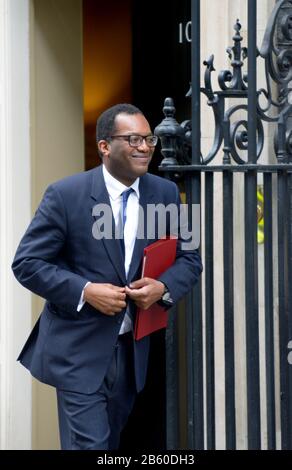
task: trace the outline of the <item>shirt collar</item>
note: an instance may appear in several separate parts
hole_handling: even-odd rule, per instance
[[[110,197],[113,201],[119,198],[122,192],[130,188],[132,188],[135,192],[139,200],[140,193],[139,192],[139,182],[140,178],[137,178],[134,182],[130,187],[126,186],[111,175],[106,168],[105,165],[102,165],[103,174],[106,187]]]

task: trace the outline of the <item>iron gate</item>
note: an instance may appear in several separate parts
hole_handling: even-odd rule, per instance
[[[247,448],[252,449],[292,449],[292,356],[289,352],[292,347],[292,136],[291,114],[292,94],[289,87],[292,76],[292,0],[277,0],[268,23],[261,48],[257,49],[257,0],[247,0],[248,16],[248,47],[242,47],[241,25],[238,19],[234,27],[233,46],[227,49],[232,69],[220,72],[218,76],[219,89],[213,90],[214,56],[205,61],[204,87],[200,82],[201,59],[200,54],[200,0],[192,0],[192,77],[191,88],[187,95],[192,99],[192,118],[180,124],[176,123],[174,105],[171,98],[166,98],[163,109],[165,118],[155,131],[160,136],[163,159],[160,168],[166,176],[184,184],[187,204],[201,204],[203,214],[201,243],[205,276],[188,297],[186,303],[186,382],[187,416],[185,422],[188,449],[216,449],[216,351],[217,332],[214,327],[216,318],[215,294],[217,289],[214,272],[217,260],[214,251],[218,251],[217,228],[214,223],[217,202],[214,195],[215,181],[221,180],[222,240],[220,247],[223,263],[222,267],[224,335],[224,361],[219,366],[225,375],[225,440],[227,449],[238,449],[237,415],[242,402],[246,401]],[[166,337],[167,365],[167,445],[169,449],[181,448],[180,401],[178,349],[177,315],[172,315]],[[213,111],[215,126],[213,146],[207,156],[201,154],[201,97],[202,93]],[[275,147],[274,154],[269,153],[270,162],[261,162],[265,131],[263,123],[273,126]],[[244,307],[244,323],[242,335],[235,333],[239,318],[234,295],[242,292]],[[245,355],[245,381],[239,395],[236,376],[238,355]],[[238,226],[238,215],[234,207],[234,196],[241,184],[242,218]],[[261,61],[265,65],[265,85],[257,89],[257,65]],[[242,257],[234,238],[243,229]],[[244,282],[238,283],[237,274],[241,268],[245,271]],[[264,239],[263,246],[258,246],[258,232],[261,228]],[[245,61],[248,65],[247,74],[242,73]],[[259,259],[262,264],[262,276],[259,276]],[[238,340],[243,341],[243,348],[239,351]],[[264,222],[264,228],[258,225],[260,217]],[[259,180],[262,190],[259,200]],[[221,162],[214,164],[220,154]],[[263,441],[263,422],[266,436]]]

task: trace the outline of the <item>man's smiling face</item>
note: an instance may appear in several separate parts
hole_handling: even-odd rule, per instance
[[[154,151],[154,147],[149,147],[144,140],[139,147],[131,147],[126,139],[118,137],[104,141],[100,141],[98,144],[103,154],[103,163],[111,175],[124,184],[129,186],[139,177],[146,173]],[[115,121],[115,130],[112,136],[123,136],[136,135],[144,137],[151,135],[151,130],[148,122],[142,114],[131,114],[121,113],[116,116]]]

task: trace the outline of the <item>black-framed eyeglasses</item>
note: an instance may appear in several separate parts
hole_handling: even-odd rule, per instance
[[[144,139],[148,147],[154,147],[156,146],[158,141],[158,137],[155,135],[150,134],[150,135],[145,136],[137,135],[117,135],[109,136],[109,139],[120,138],[126,140],[131,147],[137,147],[142,146]]]

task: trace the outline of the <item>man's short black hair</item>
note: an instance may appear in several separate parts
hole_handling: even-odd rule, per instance
[[[106,140],[109,136],[114,135],[115,131],[115,120],[116,116],[122,113],[131,115],[138,114],[143,114],[141,110],[135,106],[131,104],[125,103],[117,104],[109,108],[102,113],[97,120],[96,127],[96,142],[102,140]]]

